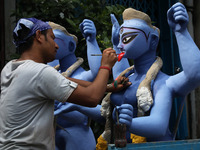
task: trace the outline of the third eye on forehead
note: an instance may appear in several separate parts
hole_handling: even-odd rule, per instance
[[[125,45],[126,44],[132,41],[139,33],[140,32],[127,32],[123,34],[122,35],[122,41]]]
[[[146,38],[147,40],[148,38],[149,33],[147,34],[141,29],[130,27],[121,27],[120,31],[120,35],[124,35],[126,33],[132,33],[130,32],[140,34],[140,33],[144,34],[144,35]]]

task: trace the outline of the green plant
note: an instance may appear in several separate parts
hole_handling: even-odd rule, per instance
[[[85,19],[91,19],[94,23],[96,27],[97,33],[96,37],[101,50],[103,50],[108,47],[112,47],[111,38],[111,33],[112,25],[110,15],[112,13],[116,15],[116,17],[121,15],[125,7],[121,5],[113,5],[109,6],[105,0],[93,1],[95,0],[30,0],[26,1],[22,0],[16,0],[16,9],[12,15],[16,15],[17,19],[24,17],[35,17],[40,19],[44,21],[52,21],[59,24],[63,26],[71,33],[78,37],[78,43],[76,53],[77,56],[83,57],[85,61],[83,67],[88,70],[87,58],[86,53],[86,43],[79,29],[79,24]],[[121,16],[118,19],[121,24],[122,21]]]

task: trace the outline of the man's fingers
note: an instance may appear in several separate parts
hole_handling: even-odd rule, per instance
[[[121,84],[125,85],[129,82],[129,78],[128,78],[124,76],[120,77],[119,77],[116,79],[119,84]],[[128,85],[129,85],[129,84],[128,83]]]
[[[116,51],[112,48],[108,48],[104,50],[103,53],[115,53],[116,55]]]

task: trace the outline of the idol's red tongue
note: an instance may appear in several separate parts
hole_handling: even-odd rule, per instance
[[[118,56],[118,61],[122,61],[121,60],[123,57],[125,53],[123,52],[121,52]]]

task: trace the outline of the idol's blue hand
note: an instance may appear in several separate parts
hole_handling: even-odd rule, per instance
[[[82,33],[86,40],[92,41],[96,39],[96,28],[93,22],[94,21],[92,21],[88,19],[84,19],[83,21],[79,26]]]
[[[170,27],[171,27],[174,32],[177,32],[185,30],[188,24],[189,19],[187,11],[184,5],[179,2],[175,4],[168,10],[167,15],[168,23]]]
[[[113,46],[113,48],[117,47],[117,46],[119,42],[119,34],[120,26],[114,14],[109,15],[111,16],[111,20],[113,25],[112,28],[112,35],[111,39]]]
[[[119,123],[123,124],[127,124],[126,125],[128,129],[131,125],[133,117],[133,109],[132,105],[128,104],[122,104],[118,110],[119,114]]]

